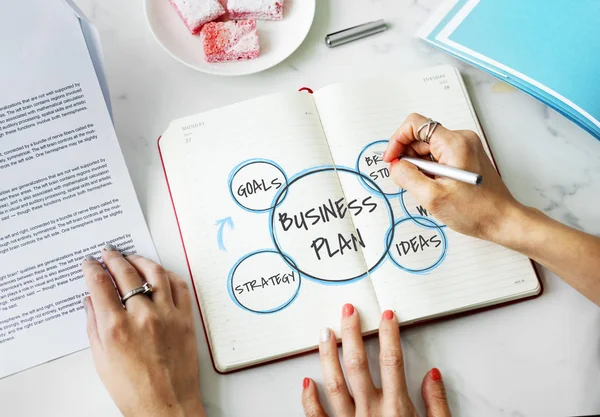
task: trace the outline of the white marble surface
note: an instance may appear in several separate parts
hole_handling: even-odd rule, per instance
[[[500,168],[509,187],[521,201],[541,209],[559,221],[600,235],[600,143],[558,114],[520,92],[504,88],[495,79],[465,65],[411,37],[440,0],[320,0],[312,32],[298,51],[284,63],[264,73],[240,78],[220,78],[195,72],[171,59],[154,40],[146,24],[141,0],[76,0],[97,26],[102,36],[117,131],[142,206],[164,265],[186,276],[185,263],[156,148],[156,139],[172,119],[275,91],[308,85],[316,88],[342,79],[395,74],[448,62],[462,69],[477,111]],[[562,416],[600,413],[600,309],[557,278],[553,273],[541,268],[544,294],[538,299],[482,313],[405,330],[402,337],[411,396],[421,411],[420,382],[426,371],[433,366],[440,368],[446,381],[451,406],[455,416]],[[314,354],[226,376],[216,375],[211,366],[203,333],[198,334],[203,396],[210,417],[281,416],[303,416],[300,399],[302,377],[309,376],[321,381],[318,357]],[[95,373],[89,351],[84,351],[0,381],[0,415],[9,417],[30,416],[73,416],[106,417],[119,415]],[[387,33],[329,51],[322,42],[325,33],[384,16],[393,26]],[[371,338],[367,344],[373,370],[377,374],[377,342]]]

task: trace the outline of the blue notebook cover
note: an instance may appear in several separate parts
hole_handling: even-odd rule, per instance
[[[425,40],[530,94],[575,122],[600,140],[600,30],[600,1],[594,0],[529,0],[525,1],[517,0],[451,0],[443,5],[425,26],[419,35]]]

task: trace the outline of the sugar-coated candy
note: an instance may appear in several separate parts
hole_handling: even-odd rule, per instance
[[[228,0],[227,6],[228,12],[228,17],[231,19],[247,19],[270,20],[281,20],[283,17],[283,0]]]
[[[237,21],[213,22],[205,24],[201,30],[201,34],[206,62],[222,62],[252,59],[258,57],[260,53],[260,43],[255,20],[241,20]]]
[[[225,14],[226,12],[224,8],[218,0],[169,0],[189,30],[193,35],[197,35],[200,31],[203,25],[216,19]]]

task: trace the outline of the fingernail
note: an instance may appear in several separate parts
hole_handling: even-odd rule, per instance
[[[82,299],[82,303],[87,316],[89,309],[89,304],[90,296],[87,296]]]
[[[308,387],[310,384],[310,379],[308,378],[304,378],[303,381],[303,389],[309,388]]]
[[[386,149],[382,156],[382,159],[385,160],[388,154],[388,150]]]
[[[343,317],[349,317],[353,315],[355,310],[353,305],[351,304],[345,304],[342,309],[342,313]]]
[[[320,332],[320,342],[323,343],[328,341],[331,337],[331,330],[328,328],[322,328]]]
[[[115,251],[118,249],[115,246],[109,243],[105,245],[104,248],[105,251]]]
[[[432,380],[437,382],[442,380],[442,376],[440,371],[436,368],[432,368],[430,372],[431,378]]]
[[[393,311],[389,310],[387,310],[383,312],[382,317],[383,320],[389,320],[393,319],[394,315]]]
[[[398,162],[400,160],[397,158],[393,160],[390,163],[390,171],[393,168],[394,164]]]
[[[94,256],[90,255],[86,255],[85,258],[86,261],[94,261],[97,259]]]

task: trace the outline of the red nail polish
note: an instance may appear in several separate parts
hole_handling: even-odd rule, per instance
[[[398,158],[394,159],[394,160],[390,162],[390,166],[389,169],[391,170],[393,168],[394,164],[398,162],[400,160]]]
[[[304,378],[303,381],[303,389],[309,388],[308,387],[310,383],[310,379],[308,378]]]
[[[343,317],[348,317],[353,315],[355,310],[353,305],[351,304],[345,304],[342,309],[342,313]]]
[[[430,372],[431,378],[434,381],[440,381],[442,380],[442,376],[440,371],[436,368],[432,368]]]
[[[393,319],[394,315],[393,311],[389,310],[387,310],[383,312],[382,317],[385,320],[389,320]]]

